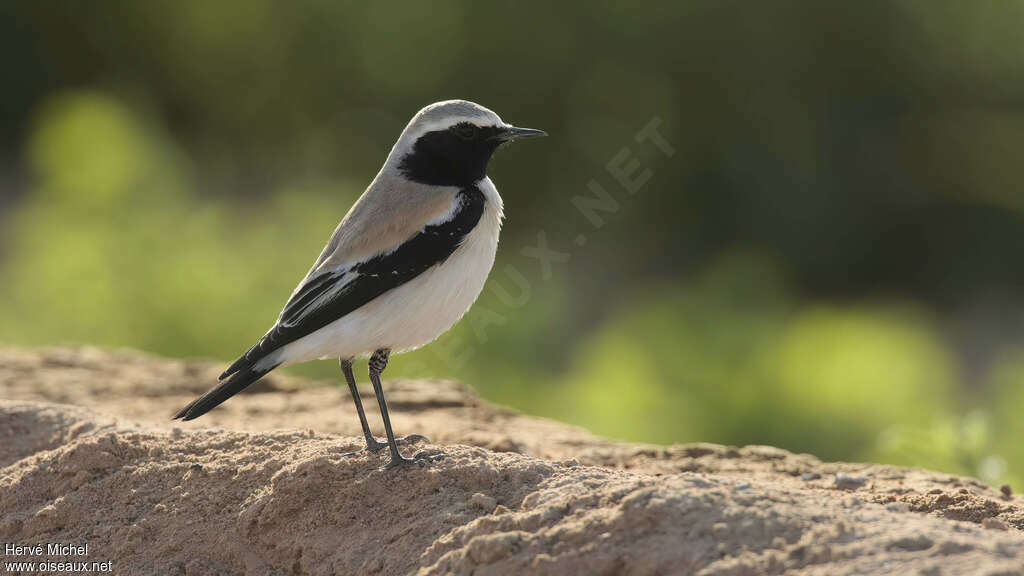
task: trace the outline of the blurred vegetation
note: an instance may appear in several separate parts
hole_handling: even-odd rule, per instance
[[[461,96],[491,107],[512,122],[549,130],[552,138],[502,150],[490,170],[506,201],[507,222],[490,286],[464,321],[435,344],[395,359],[390,375],[460,378],[493,400],[631,441],[769,443],[831,459],[861,459],[930,467],[1023,484],[1024,328],[1024,166],[1017,158],[1024,146],[1023,4],[917,1],[856,3],[695,1],[623,4],[286,2],[225,0],[218,2],[4,3],[0,8],[0,60],[7,78],[0,102],[0,342],[25,345],[83,342],[230,361],[263,333],[340,218],[373,176],[410,114],[430,101]],[[594,179],[620,204],[597,229],[572,203]],[[640,193],[628,195],[606,167],[623,148],[652,176]],[[523,249],[537,244],[538,232],[569,261],[552,264],[549,276]],[[634,135],[654,117],[676,153],[670,158]],[[292,371],[338,380],[336,363],[318,361]]]

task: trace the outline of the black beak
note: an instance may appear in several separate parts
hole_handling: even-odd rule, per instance
[[[530,138],[547,136],[547,133],[541,130],[508,126],[501,133],[499,137],[503,140],[513,140],[523,138]]]

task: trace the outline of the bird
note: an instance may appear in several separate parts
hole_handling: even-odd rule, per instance
[[[396,440],[380,379],[392,354],[412,350],[430,343],[457,323],[477,299],[494,264],[503,216],[503,200],[485,170],[496,149],[511,141],[548,135],[542,130],[512,126],[490,109],[466,100],[448,100],[430,104],[416,113],[401,133],[374,179],[339,223],[317,259],[294,290],[269,330],[221,374],[216,385],[172,416],[187,422],[203,415],[278,367],[319,359],[337,358],[354,402],[366,444],[364,450],[375,454],[386,447],[391,451],[387,468],[405,464],[430,462],[444,454],[403,456],[398,444],[425,439],[418,433]],[[379,441],[370,430],[352,371],[354,359],[368,356],[368,370],[385,428],[386,442]]]

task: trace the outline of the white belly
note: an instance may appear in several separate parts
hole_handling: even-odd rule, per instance
[[[488,177],[478,184],[486,199],[484,211],[479,222],[447,260],[421,274],[412,280],[376,298],[367,304],[319,330],[284,347],[274,356],[286,365],[321,358],[355,357],[370,354],[378,349],[388,348],[396,352],[413,349],[431,342],[450,328],[467,312],[482,290],[495,258],[502,215],[501,199]]]

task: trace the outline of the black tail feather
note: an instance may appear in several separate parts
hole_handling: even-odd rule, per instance
[[[173,416],[174,419],[180,419],[187,421],[197,418],[214,408],[276,368],[280,364],[276,364],[264,369],[258,370],[251,366],[245,367],[230,374],[227,378],[223,379],[213,388],[192,402]]]
[[[218,377],[218,380],[223,380],[236,373],[244,367],[244,365],[251,362],[247,357],[248,352],[239,358]]]
[[[253,364],[261,358],[264,354],[260,353],[260,345],[265,341],[262,338],[259,342],[242,355],[225,370],[217,379],[222,381],[238,372],[243,371],[247,368],[251,368]]]

